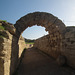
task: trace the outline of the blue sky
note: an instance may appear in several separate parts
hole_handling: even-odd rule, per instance
[[[21,17],[29,13],[37,11],[47,12],[53,14],[55,16],[56,16],[64,22],[66,26],[75,26],[75,0],[0,0],[0,19],[5,20],[6,20],[11,23],[15,24],[16,21]],[[24,31],[22,35],[24,35],[22,36],[30,39],[35,39],[39,37],[48,34],[45,32],[45,28],[43,28],[39,26],[39,27],[36,26],[34,27],[35,26],[28,28]]]

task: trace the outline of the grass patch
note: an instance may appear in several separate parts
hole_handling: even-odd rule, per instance
[[[5,27],[1,26],[0,25],[0,30],[5,30]]]

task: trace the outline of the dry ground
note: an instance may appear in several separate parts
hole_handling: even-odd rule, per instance
[[[53,58],[49,56],[34,48],[29,48],[31,49],[26,50],[24,54],[24,57],[23,57],[20,65],[18,71],[17,69],[17,74],[15,75],[75,75],[75,70],[69,67],[60,67]]]

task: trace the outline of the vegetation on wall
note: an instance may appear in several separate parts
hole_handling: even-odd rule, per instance
[[[0,20],[0,21],[7,22],[6,20]]]
[[[0,30],[5,30],[5,27],[4,26],[0,26]]]

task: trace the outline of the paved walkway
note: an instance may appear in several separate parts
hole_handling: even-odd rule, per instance
[[[38,50],[33,48],[26,50],[24,54],[24,58],[23,58],[18,70],[18,74],[16,75],[75,75],[74,71],[70,68],[65,67],[61,67],[57,65],[56,61],[50,57]]]

